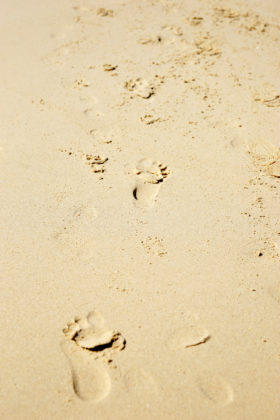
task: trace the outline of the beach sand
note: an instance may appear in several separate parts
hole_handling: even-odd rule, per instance
[[[74,419],[279,420],[280,410],[279,384],[280,380],[280,228],[279,211],[280,155],[279,4],[278,0],[260,1],[212,0],[208,1],[152,0],[115,1],[63,0],[1,1],[1,38],[0,45],[1,79],[0,93],[1,229],[1,388],[0,419]]]

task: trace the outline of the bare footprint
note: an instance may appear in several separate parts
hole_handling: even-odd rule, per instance
[[[228,405],[233,402],[234,398],[234,394],[232,388],[226,380],[222,377],[220,375],[214,374],[210,371],[205,371],[200,373],[197,377],[197,385],[201,395],[205,403],[210,404],[216,406],[224,406]]]
[[[258,169],[267,173],[271,176],[279,178],[280,176],[280,149],[271,143],[265,140],[260,139],[255,141],[248,144],[248,154],[252,157],[254,164]]]
[[[269,175],[278,178],[280,178],[280,154],[279,152],[278,158],[272,162],[268,165],[267,170]]]
[[[134,95],[141,97],[145,99],[149,99],[151,96],[155,94],[155,89],[153,85],[144,79],[140,78],[135,78],[137,79],[131,79],[125,82],[125,88],[129,91],[134,93]]]
[[[196,314],[192,314],[190,311],[185,317],[185,326],[174,331],[170,335],[167,340],[167,343],[170,349],[183,348],[187,348],[199,345],[205,343],[210,339],[210,335],[208,331],[202,326]]]
[[[149,208],[153,206],[160,189],[160,184],[167,178],[170,173],[168,167],[158,162],[151,159],[146,158],[139,161],[134,172],[136,176],[136,183],[135,187],[133,191],[133,196],[135,200],[136,205],[142,208]]]
[[[280,96],[276,90],[276,88],[272,85],[268,83],[265,83],[261,86],[260,86],[252,92],[254,101],[257,102],[261,103],[268,107],[279,107],[280,105]]]
[[[216,406],[224,406],[230,404],[234,398],[234,394],[232,388],[224,378],[201,365],[197,352],[190,353],[191,358],[190,360],[192,369],[195,393],[197,392],[202,404],[210,404]],[[209,341],[211,337],[208,331],[203,327],[196,314],[189,312],[184,317],[184,322],[185,326],[172,332],[167,338],[167,346],[173,351],[180,348],[187,348],[199,346]]]
[[[86,318],[80,318],[76,317],[73,321],[69,322],[63,330],[64,338],[61,343],[62,348],[69,361],[72,375],[73,387],[74,391],[79,398],[83,400],[92,400],[96,402],[101,401],[109,395],[111,388],[111,380],[105,365],[113,362],[113,356],[116,351],[121,351],[126,347],[126,342],[122,335],[117,331],[104,328],[104,319],[98,312],[93,311],[88,314]]]

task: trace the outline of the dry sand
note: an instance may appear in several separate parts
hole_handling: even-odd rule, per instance
[[[2,1],[0,6],[1,32],[0,160],[2,169],[1,242],[2,267],[1,284],[1,419],[97,419],[278,420],[280,415],[280,307],[280,234],[279,205],[280,161],[279,112],[280,108],[279,1],[205,1],[134,0],[128,1],[50,0]]]

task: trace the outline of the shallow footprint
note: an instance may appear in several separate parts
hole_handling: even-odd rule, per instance
[[[217,406],[225,406],[233,402],[234,398],[234,394],[232,388],[229,384],[224,378],[219,375],[214,374],[210,371],[205,371],[197,376],[197,382],[198,388],[205,402]]]
[[[202,403],[210,404],[216,406],[224,406],[230,404],[234,398],[233,390],[226,380],[221,376],[213,372],[206,367],[202,366],[198,359],[198,354],[195,352],[190,354],[194,357],[191,359],[191,374],[194,374],[193,378],[196,391],[199,393],[199,398],[202,398]],[[172,351],[179,348],[187,348],[199,346],[209,341],[211,337],[208,331],[201,323],[197,315],[191,312],[187,312],[184,316],[184,327],[183,327],[171,332],[167,340],[167,344]]]
[[[258,169],[267,173],[271,176],[276,177],[280,177],[280,149],[270,142],[262,139],[258,139],[248,144],[248,152],[252,159],[254,164]]]
[[[169,176],[170,172],[169,168],[161,163],[146,158],[139,161],[134,172],[136,176],[136,183],[135,187],[133,191],[133,196],[135,200],[135,204],[139,207],[144,208],[149,208],[153,206],[158,195],[160,188],[161,183]]]
[[[252,93],[253,93],[253,98],[255,102],[261,103],[268,107],[280,107],[280,96],[274,86],[268,83],[266,83],[261,86],[257,87]]]
[[[210,335],[208,331],[202,326],[196,314],[188,313],[185,317],[185,326],[176,330],[172,332],[168,338],[168,345],[171,349],[182,348],[182,347],[187,348],[200,345],[206,342],[210,339]]]
[[[77,396],[83,400],[92,400],[96,402],[100,401],[106,397],[110,392],[111,386],[111,380],[104,363],[111,364],[113,359],[114,352],[123,350],[126,346],[126,342],[122,335],[117,331],[104,328],[104,319],[97,311],[93,311],[88,314],[86,318],[76,318],[72,321],[63,329],[64,337],[61,343],[61,347],[69,361],[72,375],[73,389]]]

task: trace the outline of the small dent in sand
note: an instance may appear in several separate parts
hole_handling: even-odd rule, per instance
[[[105,168],[104,164],[108,161],[108,158],[104,158],[98,155],[95,155],[87,154],[85,155],[87,164],[91,167],[93,173],[99,173],[103,174],[105,172]]]
[[[143,45],[150,44],[158,44],[162,42],[162,38],[159,34],[158,36],[152,37],[141,38],[137,41],[138,43]]]
[[[88,82],[82,79],[77,79],[74,81],[73,88],[76,89],[81,89],[87,87],[91,86],[90,85]]]
[[[192,26],[197,26],[202,24],[204,19],[202,16],[192,15],[193,16],[189,16],[182,18],[182,20],[183,22],[188,24]]]
[[[167,254],[166,247],[163,240],[164,239],[160,239],[157,237],[148,236],[146,239],[141,241],[141,243],[144,249],[147,254],[155,255],[161,257],[162,257]]]
[[[162,29],[164,29],[169,31],[178,36],[182,36],[183,35],[183,31],[182,30],[179,26],[175,25],[170,25],[166,24],[162,26]]]
[[[93,173],[102,174],[105,172],[105,164],[108,160],[107,156],[105,158],[98,155],[90,154],[86,154],[80,151],[77,153],[72,150],[72,148],[68,149],[70,150],[64,149],[60,149],[58,150],[65,153],[69,156],[73,156],[71,157],[77,156],[77,154],[84,158],[85,158],[86,162],[90,167]],[[107,141],[108,144],[112,141]],[[99,179],[103,179],[102,177]]]
[[[115,13],[114,12],[112,9],[100,8],[99,7],[96,11],[97,15],[103,17],[113,17]]]
[[[161,121],[160,117],[154,117],[154,116],[150,114],[146,114],[142,117],[140,117],[140,119],[144,124],[149,125],[153,124],[157,122],[160,122]]]
[[[150,83],[144,79],[140,78],[135,78],[137,79],[129,79],[125,84],[125,88],[129,91],[134,93],[135,95],[145,99],[149,99],[151,96],[155,94],[155,87]]]
[[[118,65],[107,64],[103,64],[103,70],[107,72],[111,72],[117,69],[118,67]]]

